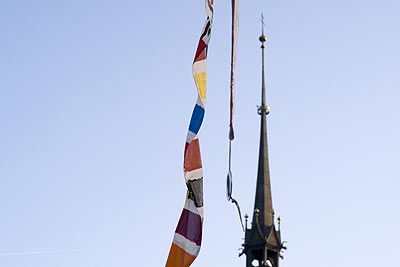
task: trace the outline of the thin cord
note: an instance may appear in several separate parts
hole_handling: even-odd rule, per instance
[[[243,223],[241,211],[239,205],[239,204],[232,196],[232,186],[233,180],[232,182],[231,163],[232,147],[231,142],[232,144],[232,140],[229,140],[229,160],[227,180],[227,193],[228,201],[230,201],[234,204],[236,205],[238,212],[240,221],[242,228],[243,231],[245,231],[245,228]]]
[[[231,146],[232,140],[229,140],[229,168],[228,169],[230,173],[231,171]]]
[[[240,222],[242,227],[243,233],[245,230],[242,218],[241,211],[239,205],[239,203],[233,198],[231,198],[231,202],[235,204],[237,208],[240,220]]]

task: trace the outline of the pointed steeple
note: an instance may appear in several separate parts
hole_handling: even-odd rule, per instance
[[[253,225],[255,221],[255,216],[258,216],[258,222],[260,226],[271,226],[273,223],[273,214],[271,190],[269,164],[267,133],[267,116],[269,113],[269,107],[266,103],[265,73],[264,66],[264,57],[265,43],[267,39],[263,32],[259,39],[261,43],[262,55],[262,81],[261,104],[258,108],[258,113],[261,117],[260,138],[257,181],[254,211],[258,210],[258,215],[253,214]]]
[[[258,113],[261,118],[258,169],[254,207],[252,219],[251,228],[247,229],[247,218],[246,216],[245,241],[243,245],[243,253],[246,254],[246,267],[258,266],[279,267],[280,252],[284,247],[281,242],[280,229],[276,229],[274,221],[274,213],[272,201],[270,175],[267,136],[267,117],[270,109],[266,102],[265,72],[264,71],[264,55],[265,45],[267,38],[264,34],[264,29],[262,29],[262,34],[259,39],[261,43],[262,55],[262,65],[261,104],[258,108]]]

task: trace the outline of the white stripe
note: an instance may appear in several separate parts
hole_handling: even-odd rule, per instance
[[[198,246],[193,242],[190,241],[183,236],[177,233],[175,233],[174,236],[173,243],[184,250],[188,253],[192,255],[197,256],[198,255],[200,250],[200,246]]]
[[[200,215],[200,216],[203,222],[204,211],[203,207],[197,208],[195,205],[193,200],[189,199],[188,198],[185,204],[184,208],[196,214]]]
[[[190,131],[189,130],[187,134],[186,141],[187,143],[191,143],[193,140],[197,139],[197,138],[196,134]]]
[[[206,99],[205,98],[203,99],[202,100],[200,96],[198,96],[196,103],[196,104],[200,106],[205,110],[206,103]]]
[[[213,2],[212,0],[208,0],[205,2],[206,10],[207,14],[212,24],[213,13],[214,12],[212,12],[210,7],[213,7]]]
[[[195,180],[199,179],[203,177],[203,169],[201,168],[197,169],[192,171],[184,172],[184,175],[186,183],[190,180]]]
[[[206,61],[205,59],[203,60],[194,62],[192,66],[192,70],[194,75],[200,74],[204,72],[206,72]]]
[[[203,223],[204,213],[204,205],[203,207],[195,208],[197,209]]]
[[[192,199],[188,199],[185,203],[185,204],[184,208],[196,214],[199,214],[200,215],[197,208],[196,207],[193,200]]]

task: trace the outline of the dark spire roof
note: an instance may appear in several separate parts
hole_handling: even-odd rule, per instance
[[[270,177],[268,149],[267,134],[267,116],[269,113],[269,107],[266,103],[266,95],[264,65],[264,57],[265,43],[267,39],[262,30],[262,34],[259,39],[261,43],[262,53],[262,83],[261,104],[258,108],[258,113],[261,117],[260,140],[258,166],[257,181],[254,208],[252,221],[250,230],[247,227],[247,217],[246,217],[245,237],[245,241],[243,245],[243,251],[246,255],[246,267],[253,267],[253,261],[257,261],[259,266],[268,266],[279,267],[280,250],[285,249],[281,241],[280,228],[277,230],[274,223],[274,212],[272,204]]]
[[[254,211],[258,211],[258,222],[261,228],[264,228],[273,225],[273,214],[271,190],[268,150],[267,131],[267,116],[269,112],[269,106],[266,105],[266,95],[264,65],[264,57],[265,43],[267,39],[265,35],[261,35],[259,39],[261,43],[262,53],[262,84],[261,105],[258,109],[258,113],[261,117],[260,138],[258,168],[256,192],[255,198]],[[253,225],[255,222],[256,213],[253,213]]]

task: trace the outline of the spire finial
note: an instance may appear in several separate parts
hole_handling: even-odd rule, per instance
[[[264,34],[264,29],[265,23],[263,13],[261,15],[261,20],[260,18],[262,25],[262,34],[259,38],[260,42],[262,42],[262,44],[261,48],[264,48],[264,42],[268,41],[267,40],[267,38]]]
[[[265,42],[267,41],[267,37],[264,34],[264,24],[265,26],[264,17],[262,13],[261,15],[262,30],[262,34],[259,38],[260,43],[261,41],[262,55],[262,93],[261,106],[258,106],[258,111],[257,111],[259,115],[265,114],[269,114],[270,109],[268,105],[266,105],[265,88],[265,83],[264,64],[264,54]]]

